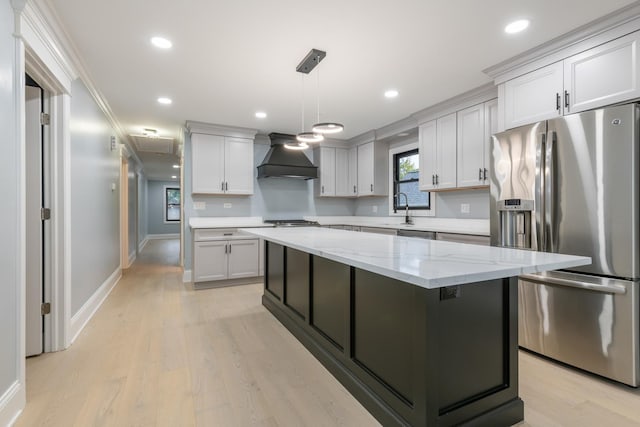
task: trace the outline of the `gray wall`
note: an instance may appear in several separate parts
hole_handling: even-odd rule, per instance
[[[179,183],[175,181],[148,181],[147,188],[148,193],[147,194],[148,199],[147,210],[147,229],[149,235],[160,234],[176,234],[180,233],[180,224],[176,223],[164,224],[164,187],[166,186],[179,187]]]
[[[138,166],[136,162],[129,158],[128,189],[128,252],[129,256],[137,252],[137,201],[138,197],[137,192],[137,178],[135,170]]]
[[[120,266],[119,230],[119,185],[120,159],[118,150],[110,151],[110,137],[116,133],[111,129],[107,119],[81,81],[77,80],[72,83],[70,129],[71,157],[70,161],[71,181],[71,266],[71,312],[73,316],[115,270]],[[115,183],[115,191],[110,187]]]
[[[0,129],[0,140],[2,155],[0,159],[0,179],[3,184],[2,194],[7,206],[0,210],[0,224],[2,224],[2,248],[0,254],[0,270],[3,276],[0,294],[0,394],[1,397],[13,383],[18,380],[18,358],[19,351],[18,320],[19,316],[17,298],[20,287],[19,278],[19,254],[23,248],[18,235],[20,221],[18,208],[19,204],[19,144],[17,140],[16,126],[17,122],[14,104],[15,89],[13,84],[14,78],[15,40],[12,34],[14,27],[14,15],[9,1],[0,1],[0,118],[2,125]]]
[[[436,205],[436,217],[447,218],[484,219],[489,219],[489,189],[476,189],[474,190],[463,190],[439,193],[437,194]],[[469,213],[461,213],[461,203],[470,204]]]
[[[188,218],[192,217],[231,216],[261,216],[266,219],[299,218],[306,216],[325,215],[348,216],[354,214],[354,203],[353,199],[327,198],[314,198],[313,180],[306,181],[286,178],[277,178],[257,179],[257,169],[254,168],[254,194],[250,196],[221,196],[191,195],[191,150],[190,137],[186,133],[184,149],[184,170],[183,195],[185,207],[185,221],[183,221],[183,228],[185,235],[185,270],[191,270],[191,249],[192,244],[191,231],[188,226]],[[254,147],[254,163],[256,167],[262,162],[269,148],[268,144],[256,143]],[[196,201],[206,202],[206,210],[194,210],[192,204]],[[306,150],[305,154],[313,161],[313,155],[312,150]],[[232,208],[224,208],[224,203],[231,203]]]
[[[147,210],[148,198],[148,182],[145,176],[141,172],[138,176],[138,241],[138,245],[147,237],[148,231],[148,220],[147,218],[148,214]]]

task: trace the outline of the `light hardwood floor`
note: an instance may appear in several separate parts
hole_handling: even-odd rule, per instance
[[[178,240],[152,240],[70,349],[27,359],[27,406],[17,426],[243,426],[248,425],[285,426],[376,426],[377,422],[261,305],[262,284],[194,291],[181,282],[181,270],[177,266]],[[520,353],[520,394],[525,402],[525,426],[640,426],[640,392],[629,388],[562,367],[526,353]]]

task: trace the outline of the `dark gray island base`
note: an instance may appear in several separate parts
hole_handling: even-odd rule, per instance
[[[366,409],[384,425],[441,426],[463,425],[492,427],[513,425],[524,419],[523,401],[518,397],[517,322],[517,278],[489,280],[468,285],[428,289],[387,277],[271,242],[266,242],[264,305],[351,393]]]

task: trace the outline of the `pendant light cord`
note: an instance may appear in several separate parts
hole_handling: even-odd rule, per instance
[[[320,74],[319,66],[316,71],[317,75],[317,123],[321,122],[320,121],[320,98],[319,100],[320,94],[320,78],[319,74]],[[317,64],[319,64],[320,60],[320,56],[317,56]]]
[[[301,122],[301,132],[304,132],[304,117],[305,113],[304,92],[304,74],[301,74],[301,109],[302,113]]]

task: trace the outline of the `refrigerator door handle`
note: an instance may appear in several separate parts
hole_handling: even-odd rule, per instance
[[[543,195],[544,185],[544,174],[542,173],[544,168],[544,155],[546,143],[546,133],[539,133],[536,145],[536,169],[534,202],[535,214],[535,228],[532,232],[531,237],[533,250],[543,250],[545,242],[543,238],[544,234],[544,199]]]
[[[519,276],[520,279],[542,284],[548,284],[571,287],[576,288],[598,292],[616,294],[625,294],[626,290],[624,286],[611,284],[598,284],[575,280],[571,280],[555,277],[541,276],[534,274],[524,274]]]
[[[557,141],[557,133],[551,130],[547,135],[545,147],[544,174],[544,234],[545,245],[542,250],[556,252],[557,248],[557,234],[555,231],[556,224],[555,217],[555,185],[555,145]]]

